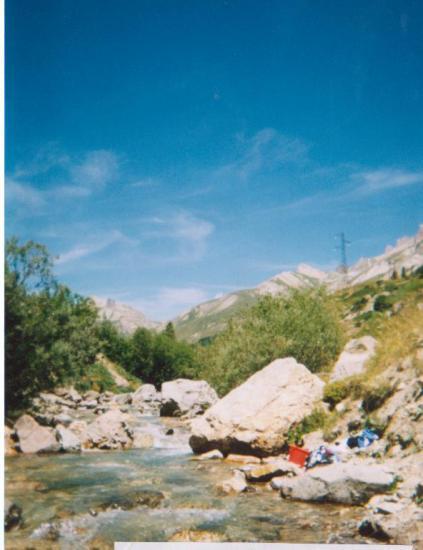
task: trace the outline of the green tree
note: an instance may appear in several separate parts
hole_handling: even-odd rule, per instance
[[[265,296],[253,307],[246,311],[240,319],[232,321],[225,330],[207,347],[198,350],[198,359],[201,364],[201,376],[207,379],[220,393],[224,394],[276,358],[292,356],[305,365],[313,372],[320,370],[337,356],[343,343],[343,333],[336,304],[321,288],[316,290],[295,290],[285,297]]]
[[[154,347],[154,336],[152,332],[145,328],[138,328],[132,336],[130,344],[130,360],[128,365],[125,365],[131,373],[140,378],[145,382],[150,383],[154,380],[154,359],[153,355]]]
[[[163,334],[172,339],[173,340],[177,339],[176,338],[174,326],[172,322],[168,322],[163,332]]]
[[[97,332],[100,342],[102,352],[112,361],[124,366],[128,367],[131,361],[132,354],[131,345],[131,339],[120,331],[110,320],[102,320],[97,325]]]
[[[67,288],[56,281],[52,273],[52,260],[45,247],[31,241],[21,246],[15,237],[6,243],[5,288],[5,377],[6,409],[24,407],[30,397],[42,390],[48,389],[78,377],[88,365],[92,364],[99,347],[96,329],[96,309],[90,300],[73,293]]]

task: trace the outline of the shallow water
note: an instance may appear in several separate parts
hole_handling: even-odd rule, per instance
[[[144,428],[155,436],[155,448],[143,450],[93,452],[76,455],[22,456],[7,458],[6,463],[6,492],[8,499],[23,507],[24,527],[7,535],[8,547],[13,548],[24,540],[55,540],[61,549],[89,548],[91,539],[100,538],[106,545],[116,541],[165,541],[181,530],[206,530],[220,534],[223,540],[238,541],[325,542],[330,534],[357,520],[362,513],[361,509],[327,505],[316,505],[284,501],[277,493],[267,489],[265,484],[256,486],[258,491],[234,496],[218,496],[215,487],[218,482],[230,476],[234,465],[218,462],[191,462],[186,431],[176,429],[174,436],[165,436],[166,427],[158,417],[144,420]],[[127,511],[117,509],[100,512],[94,518],[88,511],[112,500],[129,496],[138,490],[159,490],[166,496],[159,508],[152,509],[140,507]]]

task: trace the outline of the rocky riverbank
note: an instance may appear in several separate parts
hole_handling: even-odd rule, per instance
[[[413,357],[387,368],[383,375],[390,380],[390,391],[372,406],[373,421],[379,423],[379,439],[366,447],[347,448],[344,444],[336,447],[338,462],[306,470],[289,461],[287,453],[292,436],[319,408],[336,420],[329,431],[315,429],[303,434],[303,446],[311,451],[323,444],[329,447],[364,428],[369,418],[369,406],[349,394],[334,406],[325,401],[325,383],[292,358],[276,360],[219,400],[213,389],[204,381],[177,380],[163,384],[160,393],[151,385],[143,385],[137,391],[119,394],[88,392],[81,394],[71,388],[61,388],[52,393],[40,394],[26,413],[5,430],[6,455],[63,453],[86,454],[96,451],[127,451],[155,449],[167,441],[178,439],[186,450],[192,475],[215,471],[219,474],[209,491],[223,503],[252,494],[275,495],[289,506],[297,506],[302,503],[349,506],[357,510],[358,520],[327,538],[327,542],[341,542],[367,539],[402,544],[422,544],[422,491],[421,478],[422,455],[423,379],[417,376]],[[150,505],[140,497],[145,493],[136,493],[91,506],[94,515],[116,509],[127,511]],[[6,520],[9,529],[20,529],[20,507],[11,500]],[[337,372],[344,376],[348,375],[348,353],[361,353],[364,362],[369,359],[360,345],[349,345],[342,357],[344,364]],[[163,491],[155,504],[169,503]],[[188,457],[188,438],[195,456]],[[161,418],[160,424],[151,420]],[[354,370],[358,368],[354,357]]]
[[[190,445],[203,459],[234,460],[234,453],[242,453],[238,460],[244,464],[236,468],[232,476],[218,485],[222,493],[240,493],[250,490],[255,483],[268,482],[284,499],[366,506],[365,518],[356,526],[361,535],[377,540],[406,544],[423,544],[421,467],[423,462],[422,444],[423,378],[417,376],[413,357],[385,370],[381,384],[388,376],[391,388],[381,400],[377,391],[371,406],[373,424],[379,424],[377,441],[362,447],[356,446],[351,448],[344,442],[369,422],[369,404],[351,398],[348,394],[332,416],[336,421],[327,435],[318,430],[304,435],[302,443],[311,451],[324,444],[338,463],[317,465],[314,469],[295,468],[288,462],[286,453],[290,437],[315,410],[329,411],[328,403],[322,402],[324,383],[293,358],[275,361],[254,375],[215,404],[200,418],[193,420]],[[372,341],[371,350],[349,343],[340,359],[343,363],[343,376],[348,377],[348,362],[353,365],[355,370],[364,368],[354,356],[349,360],[348,354],[360,354],[362,363],[368,360],[375,347]]]
[[[201,414],[218,399],[214,390],[205,382],[180,379],[163,384],[161,392],[156,391],[153,385],[144,384],[137,391],[118,394],[89,391],[81,395],[73,388],[60,388],[51,393],[42,393],[34,399],[28,411],[5,429],[5,451],[8,456],[20,453],[82,452],[93,450],[121,450],[133,448],[148,448],[154,446],[154,437],[149,431],[149,424],[144,418],[152,416],[162,416],[178,418],[185,422],[196,415]],[[173,430],[170,426],[167,436],[173,436]]]

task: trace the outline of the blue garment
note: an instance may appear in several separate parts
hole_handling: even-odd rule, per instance
[[[373,442],[379,439],[379,436],[375,432],[370,429],[364,429],[361,434],[355,437],[350,437],[347,441],[347,445],[351,448],[357,447],[361,448],[365,448],[370,446]]]
[[[336,454],[331,451],[323,445],[321,445],[315,450],[311,452],[306,461],[305,467],[308,469],[312,468],[317,465],[322,464],[329,464],[335,462],[339,462],[339,459]]]

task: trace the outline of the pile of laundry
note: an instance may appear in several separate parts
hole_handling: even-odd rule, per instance
[[[330,464],[338,462],[341,462],[340,455],[353,449],[362,449],[374,444],[372,443],[380,438],[373,430],[366,428],[358,435],[349,437],[341,442],[337,442],[332,446],[321,445],[316,449],[310,452],[305,461],[304,465],[307,470],[321,464]]]

